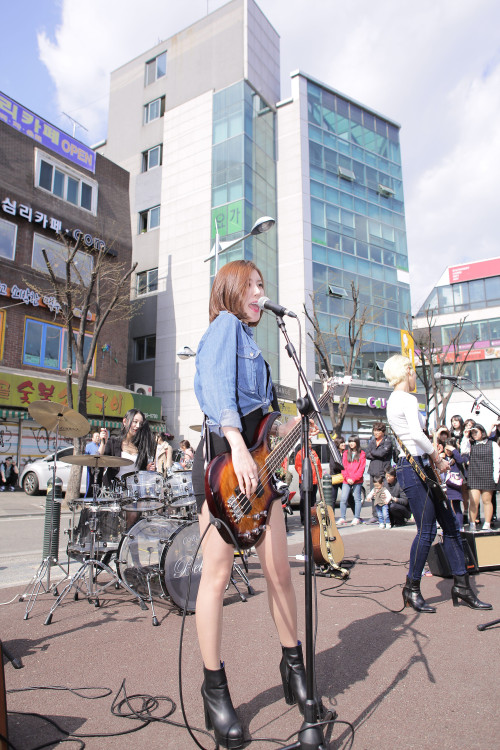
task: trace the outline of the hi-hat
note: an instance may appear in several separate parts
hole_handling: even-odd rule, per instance
[[[201,433],[202,429],[202,425],[192,425],[188,428],[190,429],[197,432]]]
[[[117,456],[101,455],[97,454],[95,455],[79,455],[69,455],[59,459],[61,461],[73,465],[86,466],[94,469],[101,468],[118,468],[124,466],[132,465],[134,462],[130,459],[124,458]]]
[[[49,432],[58,431],[59,435],[67,437],[82,437],[90,432],[90,424],[88,420],[76,411],[62,404],[44,400],[33,401],[27,408],[32,418]]]

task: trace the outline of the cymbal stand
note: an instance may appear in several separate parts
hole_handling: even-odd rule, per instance
[[[67,569],[66,569],[59,563],[58,558],[50,554],[52,549],[54,529],[54,513],[56,478],[56,467],[58,450],[59,432],[59,424],[57,422],[55,436],[55,448],[52,472],[52,499],[49,542],[49,554],[45,557],[25,590],[21,595],[19,601],[21,602],[28,598],[24,618],[26,621],[36,601],[41,588],[43,588],[43,593],[47,593],[53,588],[54,595],[57,596],[57,585],[69,577],[69,559]],[[65,576],[57,583],[51,585],[51,568],[58,566]],[[46,582],[44,587],[43,580],[46,574]],[[31,589],[28,597],[28,592]]]
[[[111,569],[108,565],[97,559],[98,552],[97,532],[97,515],[94,509],[89,522],[89,528],[91,535],[90,557],[84,561],[63,590],[52,607],[44,623],[46,625],[51,624],[53,613],[71,589],[75,586],[75,599],[78,599],[78,593],[82,592],[90,603],[94,603],[95,608],[100,607],[99,594],[112,585],[122,586],[137,599],[142,610],[148,610],[141,596],[137,593]],[[104,571],[111,575],[111,580],[101,586],[96,583],[97,574]]]

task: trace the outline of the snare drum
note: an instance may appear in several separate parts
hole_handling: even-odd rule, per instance
[[[148,471],[139,471],[132,474],[125,475],[125,497],[133,499],[151,499],[149,500],[159,499],[163,500],[164,496],[163,477],[160,473]]]
[[[173,519],[194,521],[197,520],[197,513],[196,500],[194,495],[189,495],[174,501],[166,506],[166,515]]]
[[[149,596],[148,577],[152,595],[161,598],[168,598],[183,610],[188,589],[190,567],[200,540],[198,524],[178,521],[159,516],[139,520],[122,539],[118,553],[118,570],[120,578],[135,591],[145,597]],[[203,563],[201,547],[192,566],[191,583],[187,605],[187,611],[194,612]]]
[[[96,514],[96,536],[94,553],[96,557],[101,557],[111,552],[116,552],[125,529],[120,505],[115,502],[108,502],[106,498],[97,498],[97,503],[85,502],[80,514],[78,525],[73,528],[67,547],[68,556],[78,559],[89,556],[91,552],[91,534],[89,526],[90,521]]]

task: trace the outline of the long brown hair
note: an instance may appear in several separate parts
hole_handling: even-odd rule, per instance
[[[237,260],[228,263],[219,270],[214,280],[210,296],[209,313],[209,320],[211,324],[221,311],[227,311],[233,314],[241,320],[245,320],[242,303],[250,274],[254,270],[263,278],[261,271],[252,261],[244,260]],[[256,326],[259,322],[249,322],[248,326]]]

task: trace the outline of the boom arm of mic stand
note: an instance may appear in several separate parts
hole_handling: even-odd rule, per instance
[[[285,348],[289,356],[293,361],[297,369],[301,381],[306,391],[312,410],[317,414],[317,420],[321,426],[327,442],[330,452],[332,456],[338,464],[342,465],[342,459],[338,450],[326,426],[320,407],[313,389],[307,380],[296,353],[296,351],[290,339],[284,322],[282,317],[276,316],[277,323],[286,340],[287,344]]]
[[[500,412],[489,400],[485,400],[484,394],[478,389],[480,392],[479,396],[475,397],[465,388],[464,388],[457,382],[453,387],[457,388],[473,399],[473,404],[479,406],[484,406],[488,409],[493,413],[500,417]]]

